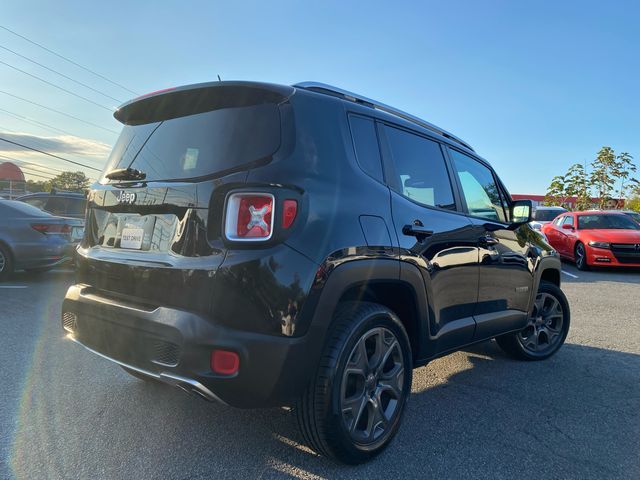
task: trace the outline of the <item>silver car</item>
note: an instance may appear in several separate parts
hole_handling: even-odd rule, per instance
[[[16,270],[37,271],[43,271],[70,260],[75,253],[75,248],[83,235],[83,221],[78,219],[60,217],[54,216],[25,203],[11,200],[0,200],[0,281],[5,279]]]

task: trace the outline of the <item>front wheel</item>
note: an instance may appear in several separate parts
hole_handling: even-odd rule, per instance
[[[498,345],[507,353],[516,358],[526,360],[540,360],[548,358],[557,352],[563,344],[569,331],[570,321],[570,313],[568,301],[560,288],[554,284],[542,281],[537,294],[532,314],[528,320],[527,326],[521,331],[501,336],[496,338]]]
[[[583,243],[578,242],[575,247],[575,263],[578,270],[585,271],[589,269],[589,266],[587,260],[586,249]]]
[[[357,464],[369,460],[386,448],[398,431],[405,404],[410,393],[412,377],[412,360],[410,344],[406,331],[397,316],[384,306],[365,302],[348,302],[339,306],[323,353],[318,371],[296,406],[297,420],[304,439],[316,452],[349,464]]]
[[[6,280],[10,277],[13,272],[13,260],[10,251],[0,243],[0,281]]]

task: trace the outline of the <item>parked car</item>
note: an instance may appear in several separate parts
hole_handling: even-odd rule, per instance
[[[5,280],[16,270],[23,270],[36,272],[44,271],[71,259],[79,240],[72,240],[72,234],[75,228],[82,228],[82,221],[76,219],[56,217],[26,203],[14,200],[0,200],[0,280]]]
[[[501,348],[519,359],[540,360],[555,354],[566,339],[570,321],[569,305],[560,287],[560,259],[529,226],[532,207],[530,200],[513,201],[491,166],[460,138],[407,113],[335,87],[313,83],[286,86],[248,82],[217,82],[177,88],[141,97],[121,106],[114,115],[124,126],[101,179],[90,190],[86,233],[78,249],[77,284],[70,287],[62,304],[62,325],[69,338],[119,365],[135,377],[171,384],[205,399],[240,407],[293,405],[304,438],[315,451],[350,463],[363,462],[381,452],[396,434],[411,389],[412,369],[470,344],[496,337]]]
[[[16,198],[16,200],[22,201],[42,210],[57,216],[80,218],[84,220],[87,202],[85,195],[80,193],[59,191],[54,190],[51,192],[42,192],[27,194]]]
[[[631,218],[639,224],[640,224],[640,213],[635,211],[629,210],[621,210],[621,214],[622,213],[630,217]]]
[[[534,208],[533,219],[531,223],[530,221],[530,226],[534,229],[538,231],[542,231],[542,226],[552,221],[559,215],[568,211],[565,208],[556,206],[539,206]]]
[[[625,214],[617,211],[587,211],[583,212],[568,212],[558,217],[551,223],[543,226],[543,231],[546,235],[550,244],[555,248],[562,257],[575,262],[578,269],[586,270],[593,266],[640,267],[640,225]]]

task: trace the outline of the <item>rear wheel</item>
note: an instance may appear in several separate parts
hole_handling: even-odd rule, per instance
[[[13,260],[10,251],[4,245],[0,244],[0,281],[8,279],[13,272]]]
[[[498,345],[507,353],[516,358],[526,360],[540,360],[548,358],[557,352],[563,344],[569,331],[570,321],[570,314],[568,302],[562,290],[554,284],[546,282],[541,282],[535,301],[533,312],[525,328],[518,332],[501,336],[496,338]]]
[[[410,392],[412,376],[412,361],[410,345],[405,329],[395,314],[385,307],[377,304],[349,302],[340,306],[331,328],[330,336],[324,350],[318,371],[296,406],[297,420],[305,441],[317,452],[346,463],[355,464],[364,462],[377,455],[386,448],[398,431],[405,404]]]
[[[586,247],[580,242],[578,242],[575,247],[575,263],[577,268],[582,271],[585,271],[589,269],[589,266],[587,262]]]

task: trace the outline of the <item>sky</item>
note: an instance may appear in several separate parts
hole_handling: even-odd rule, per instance
[[[640,2],[542,1],[355,2],[249,1],[115,1],[110,2],[1,0],[0,25],[40,44],[120,85],[115,85],[0,28],[0,136],[92,167],[81,167],[0,141],[0,155],[18,160],[33,181],[61,170],[79,169],[96,179],[121,128],[111,111],[127,99],[162,88],[215,80],[251,80],[290,84],[310,79],[331,84],[389,104],[421,117],[461,137],[493,165],[511,193],[543,194],[553,176],[563,174],[572,163],[590,163],[604,144],[632,154],[640,166]],[[27,74],[33,75],[84,98],[79,98]],[[37,106],[25,100],[62,112],[74,118]],[[24,58],[43,64],[48,70]]]

